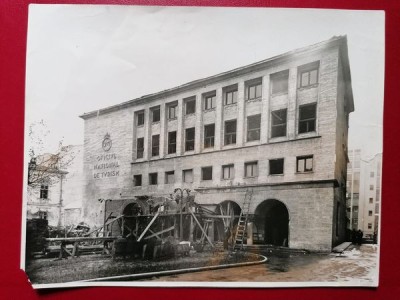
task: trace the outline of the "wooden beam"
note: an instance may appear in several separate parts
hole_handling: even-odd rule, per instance
[[[154,222],[157,218],[160,212],[158,211],[156,214],[147,226],[140,236],[137,241],[140,242],[143,237]]]
[[[209,238],[207,234],[202,227],[200,223],[197,219],[193,212],[190,209],[189,211],[192,215],[194,219],[200,228],[200,229],[205,236],[212,247],[214,247],[214,246]]]
[[[153,233],[153,234],[144,238],[144,239],[148,239],[154,237],[156,237],[160,239],[161,241],[161,238],[159,236],[160,234],[168,232],[174,230],[175,226],[172,226],[168,228],[158,232],[154,233],[153,231],[149,230],[149,231]]]

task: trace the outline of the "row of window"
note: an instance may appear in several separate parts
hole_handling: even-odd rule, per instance
[[[315,62],[301,67],[299,67],[298,84],[298,88],[303,88],[318,84],[319,63]],[[289,70],[286,70],[270,75],[271,89],[271,93],[273,94],[288,93],[288,86]],[[245,100],[251,100],[260,99],[262,95],[262,77],[245,82]],[[229,105],[237,103],[238,97],[238,84],[234,84],[223,88],[223,105]],[[216,108],[216,90],[203,95],[203,110],[210,110]],[[196,97],[192,96],[184,99],[184,109],[185,115],[195,114],[196,110]],[[178,102],[174,100],[174,102],[167,104],[167,117],[171,120],[177,118],[178,110]],[[150,109],[152,122],[160,122],[160,106],[155,106]],[[145,119],[144,111],[136,112],[136,125],[140,126],[144,125]]]
[[[298,173],[313,172],[313,155],[303,156],[297,157],[296,172]],[[284,158],[269,160],[269,175],[283,175],[284,171]],[[252,161],[244,163],[244,177],[247,178],[258,177],[258,161]],[[235,165],[233,164],[222,165],[221,179],[226,180],[231,180],[235,178]],[[201,167],[201,181],[213,180],[213,166]],[[186,183],[192,183],[194,179],[193,174],[193,169],[187,169],[182,171],[182,181]],[[175,183],[175,171],[165,172],[164,183],[169,184]],[[149,185],[158,185],[158,173],[149,173]],[[134,186],[142,186],[142,175],[134,175]]]
[[[305,105],[299,107],[299,113],[298,130],[299,134],[310,132],[314,132],[316,128],[316,103]],[[282,109],[271,112],[271,138],[287,136],[287,109]],[[261,121],[261,113],[247,117],[247,129],[246,140],[247,142],[260,140]],[[237,130],[237,119],[225,121],[224,126],[224,145],[236,144]],[[215,124],[208,124],[204,126],[204,133],[203,146],[205,149],[214,147],[215,131]],[[195,144],[195,127],[185,129],[185,138],[184,147],[185,151],[190,151],[194,150]],[[168,154],[176,153],[177,143],[177,131],[173,131],[168,133]],[[151,157],[159,156],[160,134],[152,135],[151,144]],[[144,138],[142,137],[137,139],[137,159],[143,158],[144,152]]]

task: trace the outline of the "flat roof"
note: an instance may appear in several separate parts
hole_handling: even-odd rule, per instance
[[[228,71],[211,76],[199,79],[168,89],[158,92],[146,95],[114,105],[79,115],[84,120],[94,117],[129,107],[146,102],[169,96],[193,89],[201,87],[205,85],[228,79],[232,77],[243,75],[255,71],[267,68],[269,66],[283,61],[292,59],[295,57],[309,52],[321,50],[329,47],[340,46],[341,58],[343,62],[343,68],[345,80],[348,84],[346,86],[346,91],[349,108],[349,112],[354,111],[354,106],[351,82],[351,78],[347,45],[347,38],[345,34],[344,36],[335,36],[328,40],[315,44],[290,51],[252,64],[244,66]]]

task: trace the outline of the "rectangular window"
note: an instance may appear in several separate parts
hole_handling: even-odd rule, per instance
[[[143,158],[144,152],[144,138],[142,137],[143,138],[138,138],[137,141],[137,151],[136,155],[137,159]]]
[[[258,162],[249,162],[245,163],[245,177],[257,177],[258,175]]]
[[[297,165],[296,172],[301,173],[305,172],[309,172],[313,171],[313,156],[311,155],[309,156],[305,156],[297,157]]]
[[[151,109],[152,118],[152,122],[154,123],[155,122],[159,122],[160,120],[160,106],[158,106]]]
[[[47,211],[39,211],[39,218],[45,220],[47,220],[48,215]]]
[[[141,126],[144,125],[144,111],[140,111],[136,113],[137,126]]]
[[[269,167],[270,175],[280,175],[284,173],[284,160],[282,157],[281,159],[277,159],[269,160]]]
[[[358,211],[359,207],[357,206],[353,206],[353,212],[358,213]]]
[[[318,67],[317,67],[313,69],[308,69],[301,71],[300,72],[300,88],[306,87],[314,85],[318,83]]]
[[[142,186],[142,175],[134,175],[134,181],[133,179],[134,186]]]
[[[369,189],[372,190],[370,191],[374,190],[374,186],[372,185],[371,184]]]
[[[156,173],[150,173],[149,176],[149,184],[152,185],[157,185],[158,183],[158,174]]]
[[[271,75],[271,80],[272,90],[271,88],[272,94],[287,93],[288,91],[288,80],[289,72],[290,71],[287,70],[277,73]]]
[[[185,151],[190,151],[194,150],[195,144],[195,128],[187,128],[185,131]]]
[[[183,182],[188,183],[192,183],[193,181],[193,170],[191,169],[186,169],[188,170],[183,170]]]
[[[234,177],[234,165],[232,164],[230,165],[228,165],[222,166],[222,178],[225,179],[233,179]]]
[[[373,211],[371,210],[368,211],[368,216],[372,216],[373,215]]]
[[[372,223],[368,223],[368,229],[372,229]]]
[[[153,135],[152,138],[152,156],[158,156],[159,154],[159,137],[161,136],[157,135]]]
[[[185,104],[185,115],[194,114],[196,111],[196,98],[194,97],[192,97],[184,100]]]
[[[261,80],[256,80],[258,81],[252,82],[247,84],[246,89],[246,100],[251,100],[261,98],[262,94],[262,84]]]
[[[255,115],[247,117],[247,141],[253,141],[260,140],[260,136],[261,118],[261,114],[257,114],[259,115]]]
[[[168,107],[168,118],[169,120],[174,119],[176,119],[177,118],[178,106],[177,104],[170,104],[166,107]]]
[[[229,121],[225,121],[225,129],[224,144],[227,145],[232,144],[236,144],[236,120],[233,120]]]
[[[176,153],[176,131],[173,131],[168,133],[168,154]]]
[[[224,89],[224,105],[228,105],[237,103],[237,96],[238,92],[237,85],[236,85],[225,88]]]
[[[212,180],[212,167],[204,167],[201,169],[202,173],[202,180]]]
[[[43,199],[48,199],[48,185],[41,185],[40,190],[40,198]]]
[[[204,125],[204,148],[210,148],[214,147],[215,126],[215,124]]]
[[[165,183],[167,184],[171,184],[175,183],[174,171],[168,171],[170,172],[165,172]]]
[[[299,107],[299,133],[303,133],[312,132],[316,130],[316,104],[311,104],[307,105],[304,105]]]
[[[272,111],[271,114],[271,136],[272,138],[277,137],[286,136],[287,120],[287,109],[282,109],[280,110]]]
[[[215,94],[208,95],[204,97],[204,110],[209,110],[215,108],[216,104],[216,94],[214,93]]]
[[[372,204],[373,202],[373,198],[369,198],[369,203]]]

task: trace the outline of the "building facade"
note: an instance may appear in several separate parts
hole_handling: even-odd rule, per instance
[[[363,160],[361,157],[361,150],[358,149],[349,151],[350,155],[349,156],[350,160],[348,168],[348,191],[347,210],[349,219],[352,220],[353,225],[350,229],[362,230],[366,238],[372,238],[374,234],[378,233],[380,215],[381,191],[381,180],[382,154],[377,154],[372,158],[368,160]],[[353,181],[353,189],[351,187]]]
[[[85,190],[84,216],[88,223],[103,224],[104,204],[98,199],[121,200],[123,206],[131,200],[152,196],[169,196],[177,187],[190,189],[195,197],[195,202],[224,213],[240,210],[247,189],[253,191],[250,212],[257,242],[313,250],[330,250],[332,246],[344,240],[346,227],[346,184],[348,117],[354,109],[346,37],[335,37],[330,40],[210,77],[198,80],[170,89],[82,115],[84,122],[84,170]]]

